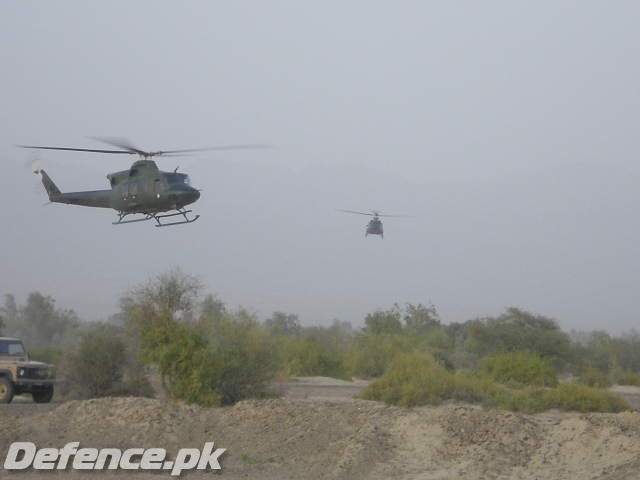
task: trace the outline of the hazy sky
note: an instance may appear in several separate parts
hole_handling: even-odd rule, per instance
[[[360,325],[366,312],[398,302],[434,303],[446,322],[496,314],[510,304],[556,318],[563,328],[625,330],[637,325],[640,260],[638,130],[640,123],[639,2],[633,1],[430,2],[426,1],[164,1],[20,1],[0,4],[0,205],[0,294],[15,293],[21,302],[29,291],[40,290],[89,320],[115,313],[120,294],[173,265],[198,276],[228,304],[252,307],[263,319],[276,309],[299,314],[303,324],[328,323],[335,317]],[[193,157],[159,159],[160,168],[188,172],[203,195],[193,207],[202,217],[194,224],[157,230],[150,222],[114,227],[115,211],[49,204],[37,177],[28,168],[33,153],[15,148],[15,143],[99,148],[88,136],[124,136],[143,149],[185,148],[235,143],[272,143],[274,150],[201,153]],[[129,167],[131,157],[42,151],[38,159],[63,191],[109,188],[105,174]],[[385,239],[363,237],[367,217],[336,213],[336,209],[373,209],[416,216],[385,220]]]

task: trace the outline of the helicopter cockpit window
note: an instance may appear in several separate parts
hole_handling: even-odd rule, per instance
[[[185,185],[190,185],[190,180],[188,175],[179,173],[169,173],[165,174],[166,177],[168,182],[173,184],[178,183],[187,184]]]

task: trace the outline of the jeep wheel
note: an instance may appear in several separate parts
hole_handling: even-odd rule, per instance
[[[33,392],[32,395],[33,399],[35,403],[49,403],[51,400],[53,396],[54,390],[52,385],[45,390],[37,392]]]
[[[14,390],[12,382],[8,379],[3,377],[4,378],[0,378],[0,403],[4,403],[7,404],[11,402],[14,394]]]

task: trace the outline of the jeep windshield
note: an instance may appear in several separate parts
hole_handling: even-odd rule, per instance
[[[19,356],[25,356],[24,346],[23,348],[22,342],[15,340],[0,340],[0,355]]]

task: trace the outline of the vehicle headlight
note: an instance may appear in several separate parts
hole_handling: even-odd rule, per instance
[[[18,376],[20,377],[24,377],[26,372],[24,368],[20,368],[19,370],[18,368]]]

